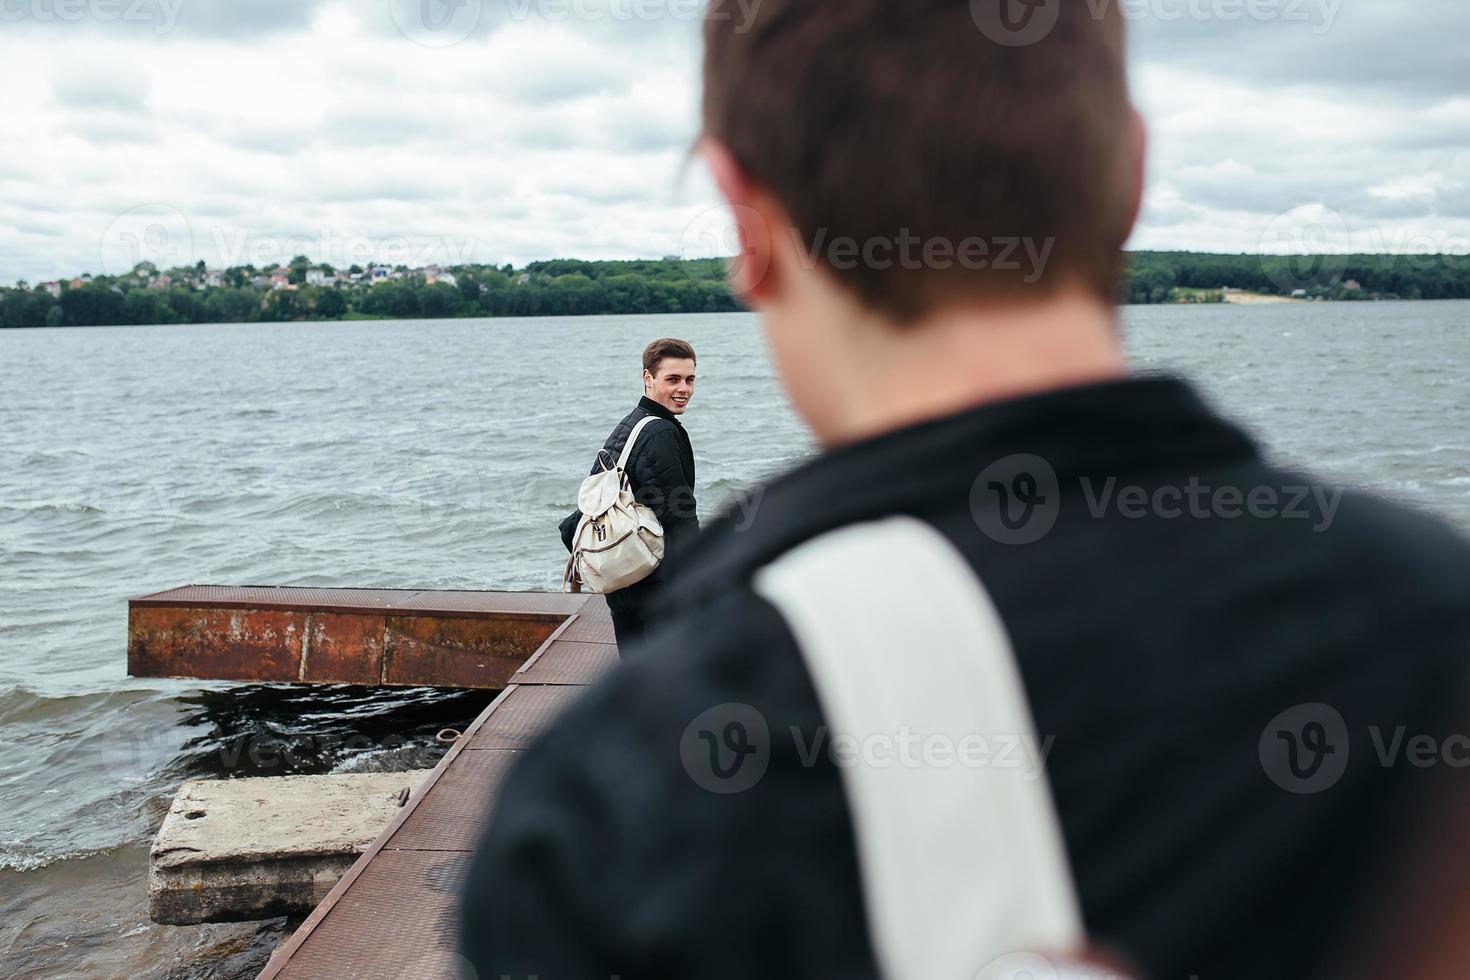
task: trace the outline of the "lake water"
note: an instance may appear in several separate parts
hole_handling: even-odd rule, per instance
[[[252,977],[284,930],[280,923],[176,929],[149,925],[146,910],[147,846],[179,782],[191,777],[420,768],[438,760],[432,733],[473,717],[490,698],[484,694],[271,688],[132,680],[125,676],[126,599],[187,583],[513,590],[557,589],[564,556],[554,525],[570,508],[593,451],[640,394],[638,355],[647,340],[668,335],[689,338],[701,353],[699,393],[686,420],[698,457],[702,514],[814,451],[771,376],[753,317],[727,315],[369,323],[220,325],[0,331],[0,855],[0,973],[8,977]],[[1137,308],[1124,311],[1130,351],[1138,369],[1184,372],[1271,446],[1276,458],[1437,511],[1470,530],[1470,303]],[[619,377],[604,372],[613,360],[632,367]]]

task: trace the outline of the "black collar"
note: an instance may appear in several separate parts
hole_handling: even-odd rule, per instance
[[[661,404],[646,396],[640,400],[639,407],[648,413],[652,415],[672,421],[678,424],[678,419],[674,413]]]
[[[1220,462],[1259,457],[1255,445],[1241,430],[1219,417],[1187,383],[1171,377],[1153,376],[1059,390],[982,407],[912,426],[828,453],[754,491],[710,522],[689,548],[667,600],[679,607],[729,587],[801,542],[839,527],[894,514],[913,513],[968,499],[975,480],[986,465],[1012,455],[1035,454],[1049,461],[1062,481],[1097,474],[1120,474],[1195,469]]]

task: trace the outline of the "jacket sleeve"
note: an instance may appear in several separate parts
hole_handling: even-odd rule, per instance
[[[646,436],[647,443],[638,450],[631,465],[631,476],[638,499],[653,510],[663,525],[669,544],[674,547],[698,531],[697,501],[682,464],[680,441],[672,425],[660,425]]]
[[[559,530],[562,541],[568,552],[572,553],[575,534],[583,516],[579,510],[575,510],[559,524]]]

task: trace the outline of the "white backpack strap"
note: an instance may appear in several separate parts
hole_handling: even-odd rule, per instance
[[[657,420],[657,416],[649,415],[638,422],[629,436],[620,456],[617,469],[621,471],[625,471],[638,438],[646,427],[651,423]]]
[[[855,828],[869,927],[885,980],[973,980],[993,960],[1019,949],[1061,954],[1081,949],[1085,932],[1030,710],[1009,639],[987,591],[954,546],[927,523],[905,516],[830,532],[789,552],[755,575],[754,588],[782,613],[804,656],[832,737],[849,736],[857,752],[839,765]]]

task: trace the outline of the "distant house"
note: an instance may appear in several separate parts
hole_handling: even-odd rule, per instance
[[[39,284],[39,287],[54,298],[59,298],[61,291],[61,283],[58,281],[47,281]]]
[[[69,289],[80,289],[86,284],[82,277],[75,277],[68,284]]]
[[[260,287],[265,287],[270,285],[271,281],[270,277],[266,275],[255,275],[251,281],[253,286]]]
[[[375,284],[387,281],[390,277],[391,270],[386,267],[375,267],[370,270],[370,281]]]
[[[276,291],[285,290],[291,288],[290,277],[290,269],[283,267],[278,267],[270,272],[270,281],[271,289]]]
[[[326,270],[322,268],[310,268],[306,270],[305,277],[306,284],[310,286],[322,286],[326,284],[328,278],[328,274]]]
[[[166,274],[161,274],[155,277],[149,285],[149,288],[159,290],[166,290],[172,287],[173,281],[172,277]]]
[[[437,283],[441,283],[451,286],[457,285],[457,279],[451,272],[443,271],[440,267],[432,266],[425,269],[425,279],[426,285],[433,285]]]
[[[1291,295],[1294,298],[1305,298],[1308,294],[1306,289],[1302,288],[1294,289]]]
[[[205,274],[205,285],[212,288],[218,288],[224,285],[223,272],[220,270],[207,270]]]
[[[1353,279],[1349,279],[1343,284],[1346,291],[1360,291],[1362,287],[1358,281]]]
[[[522,285],[523,286],[529,284],[531,280],[531,275],[528,273],[521,273],[516,280],[518,285]]]

